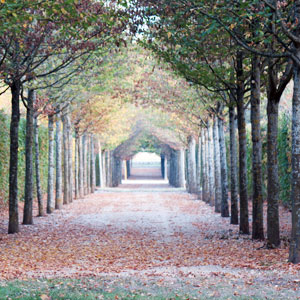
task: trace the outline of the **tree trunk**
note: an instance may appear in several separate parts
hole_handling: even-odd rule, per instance
[[[91,192],[91,137],[88,133],[87,140],[87,191],[89,195]]]
[[[79,151],[78,152],[79,142],[79,135],[77,130],[75,130],[75,167],[74,165],[75,171],[74,169],[75,177],[75,199],[78,199],[79,197],[79,163],[79,159],[78,155]]]
[[[78,174],[79,180],[78,184],[79,188],[79,197],[82,198],[84,194],[84,187],[83,170],[83,157],[82,138],[80,135],[78,138],[78,161],[79,159],[78,166]]]
[[[161,156],[161,175],[163,179],[164,177],[165,171],[164,167],[165,167],[164,163],[165,161],[165,157],[162,153]]]
[[[82,137],[82,149],[83,165],[82,163],[83,169],[83,189],[84,195],[86,195],[88,194],[87,183],[87,137],[85,133]]]
[[[49,214],[53,212],[55,207],[54,202],[54,116],[49,114],[48,119],[48,134],[49,138],[48,161],[48,177],[47,198],[47,213]]]
[[[37,115],[34,115],[34,134],[35,154],[35,161],[36,181],[37,196],[38,202],[38,212],[39,210],[38,216],[40,217],[45,215],[44,210],[44,206],[42,196],[41,186],[40,175],[40,170],[39,151],[39,139],[38,122]]]
[[[201,139],[202,147],[201,145],[202,151],[202,159],[203,163],[202,168],[202,201],[208,202],[208,181],[207,158],[207,152],[206,129],[202,129]]]
[[[292,232],[291,237],[289,257],[289,261],[293,263],[300,263],[300,67],[296,65],[294,67],[294,89],[293,93],[292,116],[292,183],[291,181],[292,187],[291,195],[292,205]],[[299,49],[297,52],[298,59],[300,56]]]
[[[69,202],[69,181],[68,183],[69,178],[68,157],[68,147],[69,143],[68,138],[68,130],[66,114],[65,113],[62,117],[63,125],[63,158],[64,176],[63,180],[64,184],[63,203],[64,204],[68,204]]]
[[[231,218],[230,223],[235,225],[239,224],[238,215],[238,192],[237,169],[237,154],[236,133],[235,110],[232,101],[229,110],[230,133],[230,180],[231,202]]]
[[[202,177],[201,179],[202,174],[201,170],[202,168],[201,151],[201,136],[199,136],[198,139],[198,143],[197,160],[197,170],[196,174],[197,180],[197,192],[198,198],[200,197],[201,193],[201,183]]]
[[[237,100],[238,122],[239,144],[239,182],[240,204],[240,232],[243,234],[249,234],[249,227],[248,204],[247,179],[247,150],[246,127],[245,117],[244,96],[243,59],[243,53],[240,51],[238,51],[237,56]]]
[[[56,178],[55,207],[57,209],[62,209],[63,204],[62,189],[62,144],[61,123],[61,117],[59,112],[56,116],[56,167]]]
[[[189,179],[188,192],[191,193],[195,193],[197,192],[196,177],[196,145],[195,140],[193,136],[189,136],[188,139],[188,175]]]
[[[279,102],[269,97],[267,107],[268,117],[267,140],[267,158],[268,156],[267,165],[268,180],[267,195],[267,241],[268,247],[272,248],[280,246],[279,212],[279,186],[280,188],[278,173],[278,153],[277,149],[278,127],[278,116]]]
[[[164,165],[164,180],[168,180],[168,159],[166,155],[165,154]]]
[[[94,193],[95,191],[96,181],[96,177],[95,160],[95,156],[94,141],[94,137],[92,134],[91,139],[91,192]]]
[[[19,128],[20,112],[19,103],[21,83],[18,80],[11,85],[12,101],[11,99],[12,108],[10,128],[10,152],[9,175],[9,220],[8,233],[11,234],[19,232],[19,224],[18,201],[18,146],[19,148],[18,139]]]
[[[227,167],[226,146],[224,134],[224,126],[222,118],[218,118],[219,139],[220,153],[221,174],[221,186],[222,190],[221,211],[221,216],[224,217],[229,217],[228,195],[228,178]]]
[[[218,128],[217,119],[218,118],[214,117],[213,124],[213,137],[214,157],[214,176],[215,196],[215,212],[220,213],[221,211],[222,190],[221,187],[221,176],[220,155],[219,137]]]
[[[251,117],[252,139],[252,165],[253,187],[253,193],[252,197],[253,209],[252,232],[252,238],[262,240],[264,239],[263,216],[263,204],[262,181],[262,145],[261,140],[260,117],[260,88],[261,84],[260,75],[260,66],[259,58],[255,55],[252,59],[251,88]]]
[[[98,148],[99,148],[98,152],[99,158],[99,173],[100,187],[103,188],[105,187],[104,182],[103,169],[103,165],[102,150],[100,140],[98,143]]]
[[[32,152],[33,146],[33,117],[34,95],[34,90],[30,89],[28,92],[27,108],[26,127],[25,155],[26,166],[25,175],[25,201],[24,205],[23,224],[33,224],[33,213],[32,209],[33,205],[33,150]]]
[[[67,121],[67,126],[68,146],[68,178],[68,185],[69,183],[68,191],[69,193],[68,200],[70,204],[73,200],[73,159],[72,161],[73,155],[73,142],[72,127],[70,118],[70,114],[68,113],[66,117]]]
[[[107,186],[106,175],[106,171],[107,167],[106,162],[106,153],[104,149],[101,154],[102,160],[102,169],[103,167],[102,172],[103,182],[103,186],[100,187],[105,187]]]
[[[128,179],[131,175],[131,167],[130,160],[128,160],[126,161],[127,169],[127,173]]]
[[[215,188],[214,184],[215,184],[214,174],[214,170],[213,153],[212,128],[208,122],[208,168],[209,172],[208,176],[209,188],[209,202],[211,206],[214,206],[215,204]]]
[[[179,187],[185,188],[185,163],[184,154],[185,150],[184,149],[180,149],[178,160],[179,170]]]

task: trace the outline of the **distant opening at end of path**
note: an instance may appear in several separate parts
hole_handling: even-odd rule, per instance
[[[154,153],[146,152],[138,152],[132,159],[130,163],[130,174],[125,181],[123,178],[121,188],[164,188],[169,187],[169,182],[162,177],[161,166],[161,160],[160,156]]]

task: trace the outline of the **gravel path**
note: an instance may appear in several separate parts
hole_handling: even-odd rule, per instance
[[[262,244],[251,240],[248,236],[239,236],[237,226],[229,225],[229,220],[220,217],[211,207],[180,189],[173,188],[155,176],[149,181],[141,180],[137,174],[133,179],[141,181],[128,181],[116,189],[98,189],[95,194],[76,201],[51,215],[44,218],[36,218],[34,226],[22,226],[21,233],[14,235],[0,234],[1,245],[0,250],[0,279],[48,277],[65,277],[100,276],[124,278],[139,278],[139,280],[152,280],[157,278],[168,284],[186,285],[211,292],[211,286],[215,287],[215,299],[224,292],[226,295],[259,297],[262,290],[265,294],[263,299],[300,299],[299,286],[299,270],[287,263],[288,248],[284,247],[272,251],[264,249],[258,250]],[[7,220],[2,219],[0,225],[3,230],[7,225]]]

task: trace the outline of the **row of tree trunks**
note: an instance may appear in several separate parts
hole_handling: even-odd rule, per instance
[[[201,190],[202,200],[215,207],[215,211],[220,213],[224,217],[229,217],[228,196],[227,164],[226,155],[226,147],[224,133],[224,127],[223,120],[219,117],[215,117],[212,127],[208,121],[206,128],[202,128],[201,133],[201,137],[199,138],[198,157],[200,170],[196,173],[202,178],[197,178],[201,183]]]

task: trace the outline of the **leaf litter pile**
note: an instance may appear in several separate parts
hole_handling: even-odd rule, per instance
[[[229,225],[229,218],[225,219],[214,213],[214,209],[193,196],[181,191],[171,190],[159,192],[144,191],[138,192],[115,190],[98,192],[71,204],[47,217],[35,218],[35,225],[21,226],[21,232],[14,235],[6,235],[7,215],[1,216],[0,225],[0,280],[43,278],[68,278],[72,279],[87,278],[95,278],[103,276],[123,278],[137,277],[156,282],[172,282],[181,278],[189,285],[199,288],[203,285],[216,285],[229,281],[234,286],[242,283],[245,289],[254,288],[262,284],[273,288],[278,292],[284,289],[290,289],[298,295],[300,280],[300,266],[288,263],[288,242],[284,241],[280,248],[271,250],[263,248],[264,242],[253,242],[250,237],[239,235],[237,226]],[[281,210],[281,225],[284,240],[290,233],[289,212]]]

